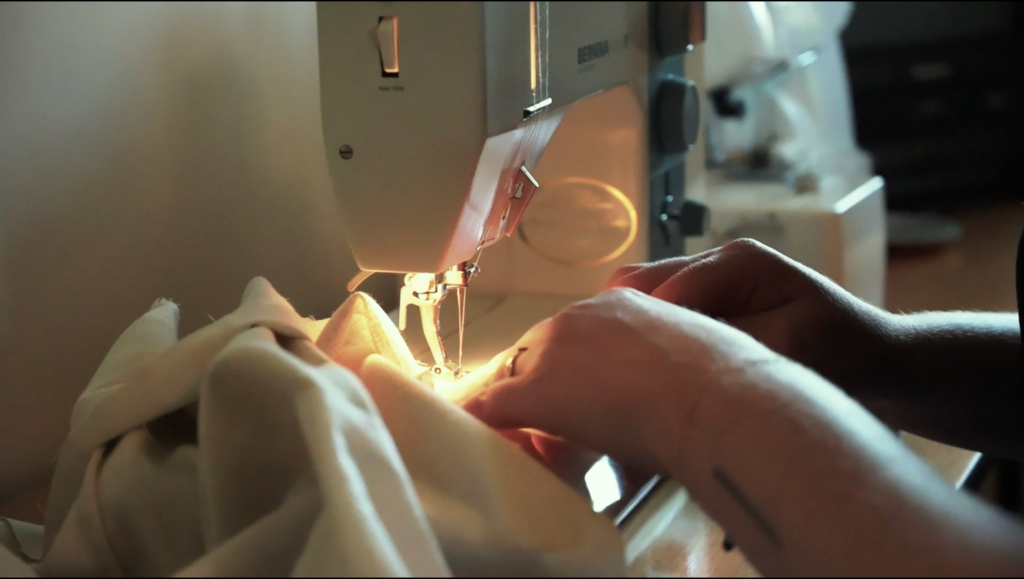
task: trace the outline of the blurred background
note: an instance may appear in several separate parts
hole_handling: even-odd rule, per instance
[[[891,208],[918,210],[948,209],[1004,200],[1020,200],[1022,178],[1019,144],[1022,115],[1021,84],[1024,80],[1021,28],[1024,24],[1024,6],[1015,2],[855,2],[852,17],[842,36],[846,56],[859,142],[873,157],[876,171],[887,180],[887,202]]]
[[[885,307],[895,311],[951,310],[1017,311],[1014,271],[1017,239],[1024,224],[1024,179],[1019,146],[1024,108],[1021,88],[1024,81],[1024,4],[1013,2],[855,2],[853,15],[842,35],[859,144],[872,156],[876,172],[885,179],[891,237],[901,237],[891,216],[940,215],[950,221],[925,221],[925,228],[954,229],[946,243],[891,244]],[[984,458],[967,485],[1010,511],[1021,515],[1021,469],[1018,463]],[[912,231],[903,238],[915,238]]]
[[[1024,64],[1020,28],[1024,23],[1024,7],[1014,2],[708,2],[705,65],[706,202],[711,211],[707,237],[687,241],[687,250],[698,251],[741,237],[752,237],[828,276],[858,297],[894,312],[960,310],[1016,312],[1015,266],[1017,244],[1024,224],[1024,184],[1016,145],[1022,128],[1021,69]],[[973,455],[908,436],[908,442],[951,480],[958,480],[957,473],[974,472],[967,486],[1012,511],[1021,513],[1021,480],[1019,464],[986,458],[972,471],[969,461]]]

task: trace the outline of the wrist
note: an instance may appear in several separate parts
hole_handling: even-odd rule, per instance
[[[901,351],[907,340],[909,329],[902,315],[896,314],[869,305],[870,309],[859,316],[862,321],[862,336],[847,362],[852,366],[853,382],[848,385],[843,381],[826,376],[857,399],[869,399],[890,395],[900,382],[899,375],[902,356]]]
[[[739,364],[718,368],[715,383],[695,390],[688,398],[685,405],[676,408],[671,418],[677,424],[670,438],[657,441],[658,458],[664,472],[684,483],[693,474],[687,470],[699,464],[723,437],[727,437],[736,429],[746,429],[755,425],[736,420],[738,416],[747,414],[747,407],[761,405],[767,398],[775,398],[781,391],[793,386],[787,382],[797,373],[814,374],[797,363],[773,353],[769,356],[746,360]]]
[[[953,384],[1011,382],[1016,385],[1021,374],[1022,353],[1018,314],[971,312],[923,312],[912,314],[890,314],[884,349],[880,358],[881,365],[891,368],[885,384],[892,398],[914,396]]]

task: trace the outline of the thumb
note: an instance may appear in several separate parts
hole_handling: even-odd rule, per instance
[[[544,388],[537,388],[537,373],[534,367],[537,361],[538,350],[542,348],[550,329],[551,320],[547,319],[535,325],[512,347],[494,357],[486,366],[485,381],[490,381],[490,385],[480,385],[474,395],[466,398],[462,405],[463,409],[492,427],[500,429],[531,427],[544,428],[536,421],[543,420],[541,414],[546,405],[535,399],[536,392],[544,392]]]
[[[494,383],[491,387],[467,400],[463,405],[463,409],[494,429],[516,429],[530,427],[542,428],[537,422],[537,409],[543,405],[532,399],[522,377],[512,377]]]

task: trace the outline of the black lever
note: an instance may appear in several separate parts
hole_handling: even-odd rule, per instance
[[[662,206],[659,222],[665,241],[671,239],[669,229],[669,221],[675,221],[680,235],[685,238],[690,237],[699,237],[705,235],[709,227],[710,213],[709,208],[704,204],[691,199],[684,199],[680,206],[677,210],[670,207],[674,199],[672,196],[666,196]]]

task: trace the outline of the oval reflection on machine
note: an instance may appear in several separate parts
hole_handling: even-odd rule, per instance
[[[573,177],[566,177],[543,185],[537,192],[518,229],[521,240],[534,251],[543,257],[558,264],[577,267],[588,267],[608,262],[622,255],[630,246],[637,235],[638,221],[636,209],[626,195],[611,185],[592,179]]]

